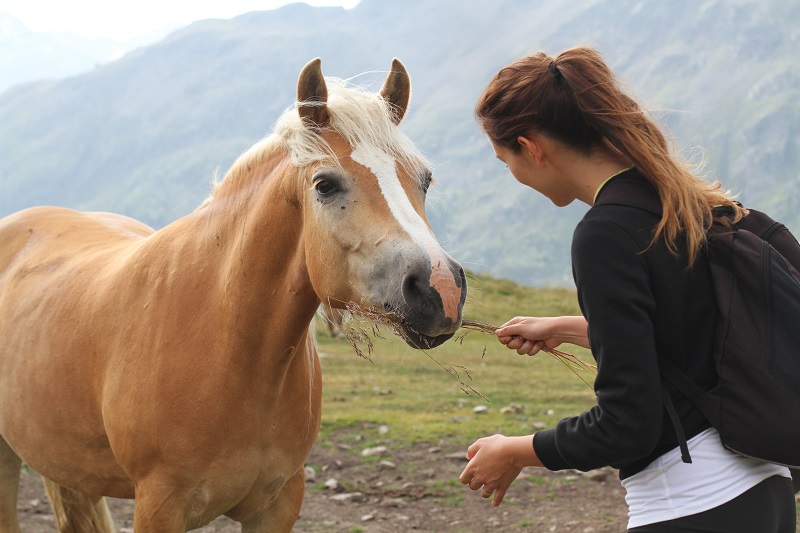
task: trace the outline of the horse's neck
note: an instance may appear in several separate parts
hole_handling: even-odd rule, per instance
[[[205,206],[153,235],[171,256],[167,261],[184,263],[170,267],[180,269],[187,278],[198,277],[187,282],[187,290],[209,291],[206,300],[222,311],[216,320],[225,327],[231,342],[239,343],[251,353],[287,346],[301,347],[307,333],[307,328],[319,303],[308,278],[302,241],[302,212],[287,193],[287,181],[296,178],[293,167],[276,156],[249,168],[250,174],[235,176],[231,183],[223,183],[215,197]]]

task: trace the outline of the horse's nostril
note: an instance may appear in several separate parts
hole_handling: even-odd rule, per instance
[[[436,311],[431,301],[430,288],[420,277],[410,272],[403,278],[402,291],[404,299],[409,309],[416,315],[423,318],[427,318],[434,315]]]

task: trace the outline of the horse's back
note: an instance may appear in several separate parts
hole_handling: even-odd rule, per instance
[[[152,233],[152,229],[139,221],[117,214],[97,212],[84,212],[58,207],[34,207],[11,214],[0,220],[0,276],[19,255],[23,250],[27,254],[36,254],[40,249],[67,253],[71,250],[101,250],[118,245],[127,241],[140,239]]]
[[[12,214],[0,220],[0,316],[4,305],[13,305],[14,302],[3,302],[3,295],[23,285],[33,288],[51,283],[61,283],[59,272],[67,271],[70,265],[79,264],[87,265],[89,269],[114,261],[116,256],[154,231],[140,222],[121,215],[83,212],[57,207],[34,207]]]

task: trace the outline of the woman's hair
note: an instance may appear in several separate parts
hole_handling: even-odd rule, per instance
[[[662,235],[671,253],[678,254],[678,239],[685,234],[689,264],[693,264],[705,242],[707,229],[711,223],[712,207],[727,205],[734,207],[737,221],[745,213],[726,191],[721,190],[719,183],[709,183],[696,176],[688,163],[674,153],[665,136],[651,117],[630,97],[621,90],[615,77],[596,50],[585,47],[577,47],[564,51],[554,59],[540,52],[521,58],[499,71],[489,84],[476,105],[476,116],[482,128],[494,143],[518,153],[521,148],[517,138],[536,132],[551,137],[587,156],[605,144],[624,155],[648,178],[658,191],[663,205],[662,219],[654,230],[653,243]]]

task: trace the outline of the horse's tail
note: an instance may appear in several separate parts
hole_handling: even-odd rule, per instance
[[[71,490],[45,478],[45,488],[55,515],[56,523],[59,533],[111,533],[115,531],[114,524],[104,498]]]

